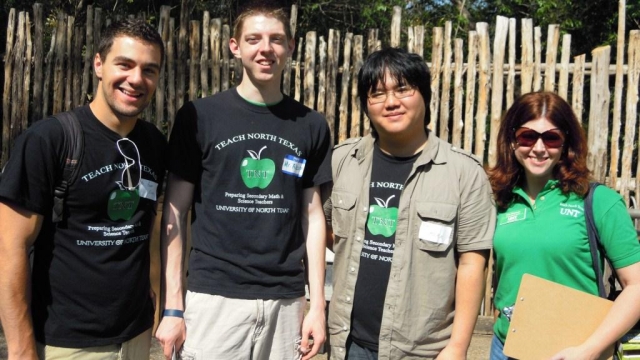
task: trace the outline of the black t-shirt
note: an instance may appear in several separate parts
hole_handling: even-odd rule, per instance
[[[404,186],[418,155],[407,158],[399,158],[384,154],[376,142],[374,150],[369,197],[370,204],[363,247],[361,253],[360,266],[353,299],[352,323],[350,336],[356,344],[378,352],[379,336],[384,302],[387,288],[394,249],[399,203]]]
[[[303,190],[330,181],[330,135],[327,123],[321,115],[286,96],[280,103],[272,106],[260,106],[252,104],[241,98],[235,88],[213,96],[188,103],[178,112],[170,140],[169,171],[195,185],[192,225],[192,248],[190,256],[188,288],[192,291],[234,298],[255,299],[295,298],[304,295],[304,282],[302,260],[305,253],[304,239],[301,224]]]
[[[51,224],[53,189],[61,174],[61,158],[65,151],[63,130],[59,122],[52,118],[38,121],[18,138],[0,181],[0,199],[44,216],[43,224],[35,243],[32,277],[32,312],[35,336],[38,341],[52,346],[76,348],[116,344],[132,339],[153,325],[153,306],[149,295],[150,283],[149,234],[155,217],[158,192],[162,187],[165,173],[164,158],[167,148],[163,135],[151,124],[140,120],[125,140],[102,124],[92,113],[88,105],[74,110],[78,116],[84,135],[84,151],[76,181],[70,185],[65,202],[66,220],[58,225]]]

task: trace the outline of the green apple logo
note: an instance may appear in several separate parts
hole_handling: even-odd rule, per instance
[[[119,220],[130,220],[137,209],[140,199],[138,189],[132,190],[132,191],[120,189],[113,190],[109,196],[108,205],[108,215],[110,219],[114,221]]]
[[[245,185],[249,188],[253,188],[257,187],[263,189],[267,187],[273,179],[275,172],[275,163],[270,159],[260,159],[260,153],[268,146],[264,146],[257,154],[252,150],[247,150],[251,157],[247,157],[243,159],[240,170],[242,179]]]
[[[372,235],[381,235],[385,237],[389,237],[395,233],[397,224],[398,208],[396,207],[389,208],[387,203],[396,195],[392,195],[385,201],[379,198],[374,198],[379,205],[371,205],[367,223],[367,227]]]

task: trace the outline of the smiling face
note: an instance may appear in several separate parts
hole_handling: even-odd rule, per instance
[[[410,85],[402,83],[398,84],[397,80],[386,71],[384,78],[384,83],[379,82],[375,88],[369,92],[369,98],[367,104],[367,113],[377,133],[381,140],[390,139],[405,140],[409,142],[414,138],[423,137],[425,133],[425,128],[424,121],[426,108],[424,100],[420,92],[416,89],[411,96],[401,98],[397,98],[393,91],[398,92],[398,89],[405,88]],[[386,92],[386,99],[378,103],[372,104],[371,95],[375,93],[383,93]]]
[[[546,184],[547,181],[553,178],[553,170],[561,158],[563,147],[555,148],[551,148],[545,145],[541,137],[531,146],[524,146],[518,145],[515,141],[513,144],[515,157],[522,166],[526,177],[527,183],[533,183]],[[538,119],[529,121],[520,126],[525,127],[536,131],[541,134],[549,130],[558,128],[554,124],[547,119],[543,117]]]
[[[275,88],[279,89],[281,76],[287,60],[294,48],[294,40],[287,38],[285,28],[286,24],[274,17],[258,14],[244,18],[241,31],[238,36],[230,39],[229,47],[234,56],[242,61],[243,69],[243,77],[242,84],[249,80],[256,88]]]
[[[95,72],[100,81],[96,91],[96,97],[92,104],[92,109],[97,117],[102,121],[115,123],[120,122],[135,121],[139,115],[148,105],[157,86],[160,71],[161,57],[161,49],[157,46],[138,39],[126,36],[121,36],[115,38],[109,51],[104,58],[97,54],[94,59]]]

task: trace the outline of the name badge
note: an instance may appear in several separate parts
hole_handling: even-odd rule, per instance
[[[515,211],[514,211],[500,215],[499,216],[499,221],[498,225],[504,225],[515,222],[521,221],[526,219],[527,215],[527,209],[525,208]]]
[[[295,156],[291,155],[286,155],[282,167],[282,171],[286,174],[292,175],[298,177],[302,177],[306,163],[306,159],[299,158]]]
[[[139,189],[139,196],[145,198],[155,201],[157,200],[157,190],[158,184],[155,182],[148,180],[144,179],[140,179]]]
[[[420,226],[419,233],[419,237],[421,241],[429,242],[438,244],[447,245],[451,242],[452,227],[447,225],[430,222],[423,221]]]

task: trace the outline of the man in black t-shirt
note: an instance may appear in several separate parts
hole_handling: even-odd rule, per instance
[[[112,24],[104,33],[93,61],[94,70],[99,80],[94,100],[88,105],[72,110],[80,126],[84,142],[82,156],[77,163],[78,175],[68,186],[62,222],[52,222],[54,188],[62,178],[62,166],[67,154],[66,135],[60,122],[54,118],[37,121],[19,137],[4,170],[0,184],[0,312],[10,359],[102,359],[107,358],[148,359],[154,308],[149,278],[149,241],[165,171],[166,139],[153,125],[137,118],[149,103],[156,88],[164,53],[163,43],[156,30],[141,20],[126,20]],[[34,246],[33,269],[29,267],[28,250]]]
[[[319,191],[319,186],[330,181],[330,134],[325,118],[281,93],[280,86],[284,66],[294,47],[287,17],[282,9],[262,7],[247,9],[239,15],[229,45],[232,52],[242,62],[243,76],[239,87],[185,104],[178,113],[170,139],[169,172],[162,227],[163,273],[165,288],[164,316],[155,335],[162,342],[166,358],[179,351],[183,358],[224,359],[308,359],[316,354],[325,337],[324,265],[325,243],[325,226]],[[191,240],[188,273],[188,292],[183,300],[182,269],[183,247],[186,242],[187,213],[192,207]],[[303,320],[305,304],[304,267],[309,273],[310,311]]]

